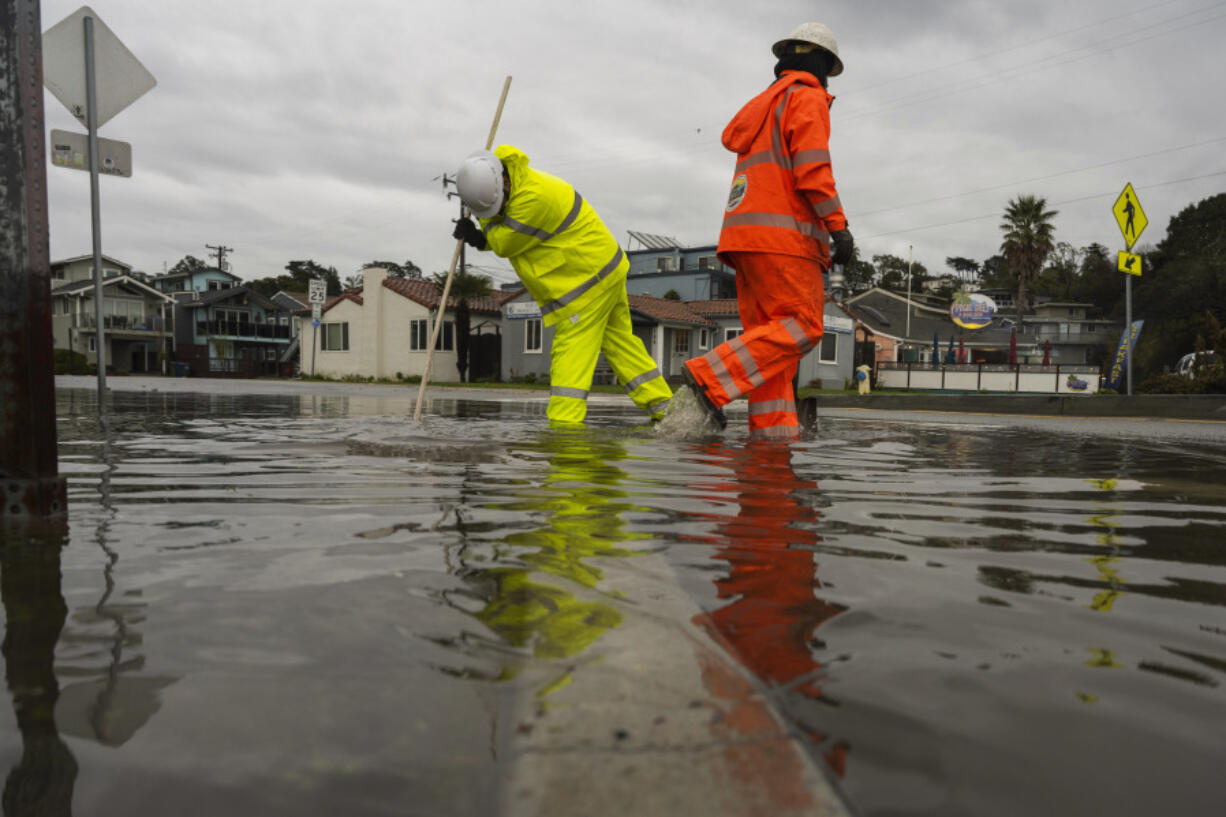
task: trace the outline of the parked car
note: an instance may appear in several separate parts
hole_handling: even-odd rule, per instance
[[[1198,353],[1192,352],[1181,357],[1176,366],[1176,373],[1188,378],[1193,378],[1195,374],[1195,370]],[[1215,352],[1211,351],[1206,351],[1199,353],[1203,358],[1202,365],[1207,366],[1212,366],[1219,361]]]

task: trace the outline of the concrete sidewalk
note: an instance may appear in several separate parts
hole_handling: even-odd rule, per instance
[[[912,411],[1082,417],[1184,419],[1226,421],[1226,395],[1108,395],[962,394],[888,393],[820,395],[804,399],[805,409],[814,410],[842,408],[851,408],[898,412]]]

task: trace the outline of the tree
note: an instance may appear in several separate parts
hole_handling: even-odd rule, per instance
[[[327,295],[338,295],[341,291],[341,286],[337,272],[334,267],[325,267],[311,260],[289,261],[285,267],[287,274],[256,279],[245,283],[250,289],[270,298],[279,291],[306,293],[309,289],[310,280],[317,277],[325,279],[327,283]]]
[[[1008,264],[1002,255],[997,254],[983,261],[980,267],[980,286],[985,289],[1000,288],[1008,288],[1012,281],[1009,272]]]
[[[854,247],[852,260],[846,264],[844,269],[845,281],[849,292],[853,294],[872,288],[876,273],[874,266],[861,258],[859,247]]]
[[[1027,286],[1037,279],[1047,258],[1054,246],[1054,226],[1051,221],[1059,212],[1046,209],[1046,202],[1044,198],[1031,195],[1019,195],[1017,199],[1009,201],[1000,227],[1004,235],[1001,248],[1017,287],[1016,307],[1019,328],[1022,324],[1024,313],[1029,304],[1027,297]]]
[[[905,259],[890,254],[874,255],[873,260],[877,275],[877,285],[885,289],[904,291],[908,290],[908,273],[910,273],[910,291],[915,292],[922,291],[924,282],[928,280],[929,276],[926,267],[920,262],[909,262]]]
[[[664,300],[665,299],[675,301],[681,301],[681,296],[675,289],[671,289],[662,296]]]
[[[972,259],[954,256],[945,258],[945,264],[955,271],[956,276],[961,280],[972,284],[978,281],[980,274],[980,264]]]
[[[1050,255],[1046,266],[1040,275],[1036,284],[1036,291],[1042,291],[1066,301],[1072,300],[1080,270],[1080,260],[1081,252],[1066,242],[1060,242],[1055,245]]]
[[[187,255],[169,269],[168,274],[188,274],[199,270],[208,268],[207,263],[191,255]]]
[[[462,268],[455,270],[448,296],[455,301],[455,343],[457,358],[456,363],[461,383],[466,381],[469,364],[469,342],[471,327],[469,300],[488,295],[492,293],[492,279],[485,275],[470,273]],[[433,275],[433,282],[439,287],[440,297],[446,284],[447,274],[440,272]],[[444,313],[444,305],[440,305],[439,316]]]
[[[363,270],[373,267],[381,267],[387,271],[388,277],[395,278],[422,279],[422,271],[420,267],[410,260],[406,260],[402,265],[395,262],[377,260],[368,262],[362,265]]]

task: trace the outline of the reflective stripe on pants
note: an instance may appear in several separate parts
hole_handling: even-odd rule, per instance
[[[550,367],[551,393],[547,414],[551,421],[576,424],[585,420],[587,404],[584,398],[590,386],[599,355],[603,353],[618,380],[627,386],[627,392],[636,405],[653,417],[659,417],[673,394],[640,340],[633,332],[625,287],[619,286],[604,294],[578,312],[576,321],[564,320],[556,325],[552,346]]]
[[[757,253],[731,253],[731,261],[737,272],[738,305],[744,332],[701,357],[690,360],[685,364],[716,405],[721,406],[747,394],[750,403],[749,426],[752,436],[783,440],[800,435],[792,384],[800,359],[819,344],[823,333],[822,313],[824,301],[821,267],[817,261],[798,257]]]

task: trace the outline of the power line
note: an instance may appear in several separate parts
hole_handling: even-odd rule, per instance
[[[917,201],[906,204],[871,211],[857,212],[857,218],[875,215],[937,202],[944,201],[1051,179],[1116,165],[1122,163],[1171,153],[1220,142],[1226,141],[1226,136],[1211,139],[1171,148],[1062,171],[1055,173],[954,194]]]
[[[865,236],[864,240],[924,231],[987,219],[1001,217],[1001,212],[994,212],[936,224],[925,225],[880,233]],[[1152,189],[1219,176],[1226,175],[1225,170],[1195,176],[1144,185],[1133,185],[1138,191]],[[1080,197],[1051,202],[1050,206],[1060,206],[1092,200],[1114,197],[1119,195],[1117,191],[1108,193],[1098,193]]]

